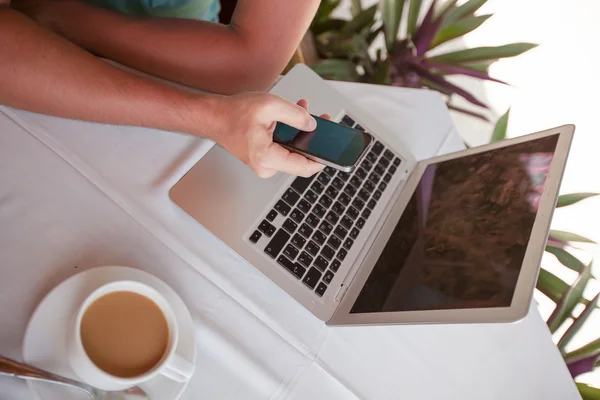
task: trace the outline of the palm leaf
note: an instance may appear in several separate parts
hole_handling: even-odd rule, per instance
[[[488,1],[486,0],[469,0],[449,13],[445,19],[444,26],[446,26],[459,20],[464,17],[472,15],[482,6]]]
[[[488,47],[481,47],[457,51],[440,55],[430,58],[431,61],[443,64],[463,64],[467,62],[478,62],[492,60],[517,56],[536,47],[536,44],[526,43],[513,43],[508,45]]]
[[[556,208],[557,207],[563,207],[571,205],[579,202],[587,198],[599,195],[599,193],[573,193],[559,196]]]
[[[592,243],[596,243],[592,240],[577,234],[569,232],[556,230],[550,230],[550,236],[558,240],[566,242],[571,242]]]
[[[573,284],[564,294],[546,323],[553,334],[571,315],[573,310],[582,299],[584,290],[591,278],[591,263],[584,267],[579,276]]]
[[[407,26],[407,37],[411,37],[414,35],[421,7],[422,0],[410,0],[408,13]]]
[[[492,135],[491,142],[499,141],[506,138],[510,109],[508,109],[499,119],[496,124]]]
[[[563,335],[558,342],[557,346],[562,352],[574,336],[580,330],[583,325],[588,319],[596,307],[600,298],[600,292],[588,304],[585,308],[583,312],[576,318],[572,324]]]
[[[585,266],[582,262],[570,253],[564,249],[552,246],[546,246],[545,250],[549,253],[553,254],[558,260],[561,264],[574,271],[578,273],[582,271]]]
[[[429,49],[432,49],[446,42],[463,36],[476,29],[492,16],[491,14],[486,14],[488,15],[477,16],[465,19],[444,27],[437,32],[433,39]]]
[[[395,42],[396,42],[404,8],[405,0],[380,0],[381,11],[383,22],[387,50],[391,51]]]
[[[600,338],[599,338],[583,346],[564,355],[564,359],[567,364],[581,360],[591,356],[596,356],[600,355]]]

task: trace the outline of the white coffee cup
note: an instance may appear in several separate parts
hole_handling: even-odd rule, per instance
[[[178,341],[179,333],[178,323],[174,313],[166,299],[152,287],[135,281],[116,281],[104,285],[93,291],[83,302],[73,317],[68,331],[67,344],[68,357],[71,368],[82,381],[99,389],[111,391],[121,390],[142,384],[160,374],[165,376],[177,382],[185,382],[190,379],[194,371],[194,365],[175,353]],[[150,370],[138,376],[125,378],[112,375],[102,370],[94,364],[84,349],[81,336],[81,322],[83,316],[91,304],[97,299],[110,293],[122,291],[133,292],[146,297],[154,302],[161,310],[168,324],[169,339],[167,348],[161,360]]]

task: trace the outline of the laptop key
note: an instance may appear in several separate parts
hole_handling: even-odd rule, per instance
[[[333,229],[333,226],[329,223],[326,221],[322,221],[322,222],[319,227],[320,230],[327,235],[329,235]]]
[[[330,270],[326,272],[323,277],[323,282],[327,284],[330,284],[334,276],[334,273]]]
[[[312,239],[317,243],[320,245],[322,245],[324,244],[326,239],[326,235],[321,232],[322,231],[317,230],[313,235]]]
[[[350,250],[354,242],[351,238],[349,238],[345,240],[343,247],[348,250]]]
[[[317,283],[320,279],[322,275],[316,268],[312,267],[308,272],[304,278],[303,283],[311,289],[314,289]]]
[[[323,218],[326,212],[326,208],[321,205],[322,204],[318,204],[314,206],[313,213],[319,218]]]
[[[301,210],[296,209],[291,212],[290,217],[293,220],[297,223],[301,223],[305,216],[305,214],[300,211]]]
[[[351,207],[347,210],[346,215],[347,215],[354,220],[359,216],[359,214],[358,210],[355,209],[357,208]]]
[[[298,204],[297,208],[305,214],[309,212],[312,206],[309,202],[302,198]]]
[[[313,256],[316,256],[318,253],[320,249],[320,247],[311,240],[307,245],[305,249],[305,250]]]
[[[340,266],[341,266],[341,262],[337,259],[336,259],[332,261],[330,269],[332,270],[330,271],[336,272],[338,271]]]
[[[389,183],[390,182],[392,178],[391,174],[387,173],[386,173],[384,177],[383,178],[383,179],[385,183]]]
[[[359,229],[355,228],[353,228],[350,233],[350,237],[353,239],[356,239],[358,236],[360,232]]]
[[[365,171],[369,171],[372,167],[373,165],[370,161],[365,159],[365,160],[362,161],[361,166]]]
[[[291,211],[291,207],[281,200],[280,200],[275,204],[274,209],[276,210],[284,216],[287,216],[290,211]]]
[[[388,149],[386,149],[383,155],[385,158],[391,161],[394,157],[394,154]]]
[[[266,234],[270,237],[274,232],[273,230],[269,228],[273,227],[274,228],[267,220],[263,220],[260,225],[259,224],[258,230]],[[271,234],[268,234],[268,232],[271,232]]]
[[[330,246],[326,245],[325,245],[321,252],[321,255],[325,257],[325,258],[329,260],[333,259],[335,252]]]
[[[378,190],[373,193],[373,197],[375,200],[379,200],[381,197],[382,193]]]
[[[317,181],[315,181],[311,186],[311,190],[318,194],[321,194],[325,188],[325,186],[319,182]]]
[[[374,169],[374,173],[375,171],[378,175],[383,176],[385,172],[385,169],[381,164],[377,164]]]
[[[373,147],[372,151],[374,152],[378,155],[380,155],[383,150],[384,150],[384,146],[381,142],[377,141],[373,146]]]
[[[358,194],[358,195],[363,201],[367,201],[368,200],[370,196],[370,192],[366,191],[365,189],[361,189]]]
[[[266,218],[268,221],[273,222],[277,216],[277,211],[273,210],[272,210],[267,214]]]
[[[365,130],[362,126],[357,124],[354,128],[355,129],[359,130],[364,132]]]
[[[343,193],[339,196],[338,200],[344,207],[349,205],[351,200],[351,198],[347,193]]]
[[[312,190],[308,190],[308,191],[304,196],[306,200],[313,204],[315,203],[318,197]],[[283,214],[286,215],[288,214]]]
[[[309,214],[305,221],[308,224],[313,228],[315,228],[318,226],[319,220],[313,213]]]
[[[367,173],[363,168],[360,167],[356,170],[355,175],[357,176],[362,180],[363,180],[367,177]]]
[[[262,237],[262,233],[260,231],[256,230],[250,237],[249,240],[253,243],[257,243],[260,238]]]
[[[345,215],[342,219],[340,223],[340,225],[349,230],[351,228],[353,224],[353,220],[347,216]]]
[[[354,186],[357,189],[361,187],[362,181],[359,177],[355,175],[356,176],[352,176],[350,180],[350,184]]]
[[[375,152],[372,151],[367,154],[366,159],[370,162],[374,164],[377,160],[378,156]]]
[[[307,178],[301,177],[297,177],[293,182],[291,185],[292,188],[298,192],[298,193],[303,194],[313,180],[315,176],[314,175],[312,176]]]
[[[327,286],[325,283],[321,282],[320,282],[315,290],[315,293],[320,297],[322,297],[325,292],[327,288]]]
[[[369,176],[368,180],[374,184],[377,184],[381,178],[379,175],[374,172],[372,172]]]
[[[379,185],[378,190],[382,192],[387,188],[387,184],[385,182],[381,182]]]
[[[317,179],[318,181],[324,185],[330,184],[329,183],[331,179],[331,178],[327,173],[323,172],[322,172],[318,175]]]
[[[390,166],[389,170],[388,170],[391,175],[392,173],[392,175],[397,171],[397,167],[393,165],[391,166]]]
[[[366,221],[364,220],[366,219],[360,218],[359,218],[356,224],[356,226],[360,229],[362,229],[363,228]]]
[[[355,125],[355,121],[350,117],[347,115],[345,115],[342,119],[340,123],[349,127],[353,127]]]
[[[279,229],[264,250],[266,254],[267,254],[274,259],[277,257],[281,250],[286,244],[290,238],[290,234],[283,229]]]
[[[373,199],[372,199],[368,202],[367,207],[372,210],[376,207],[377,201]]]
[[[363,187],[363,191],[364,190],[369,194],[373,192],[375,190],[376,186],[372,181],[368,180],[364,183]]]
[[[331,183],[333,187],[339,191],[340,189],[341,191],[344,185],[344,181],[342,180],[338,177],[336,177]]]
[[[359,198],[355,198],[353,202],[352,201],[352,206],[358,210],[358,211],[362,210],[362,209],[365,205],[364,201]]]
[[[298,254],[299,252],[300,251],[290,244],[288,244],[284,250],[284,252],[283,252],[286,256],[292,260],[294,260]]]
[[[313,231],[313,229],[306,223],[304,223],[300,228],[299,233],[305,237],[308,238],[312,235]]]
[[[298,226],[298,224],[293,221],[289,218],[283,223],[282,227],[291,234],[295,232],[295,231]]]
[[[338,236],[340,239],[344,239],[348,233],[348,232],[343,226],[339,225],[335,228],[334,233],[334,234]]]
[[[298,258],[298,262],[303,265],[307,267],[309,267],[311,264],[313,260],[313,257],[309,255],[305,250],[304,252],[302,252]]]
[[[300,198],[300,195],[290,188],[286,191],[282,197],[283,200],[291,206],[293,206],[297,203]]]
[[[401,161],[400,159],[396,157],[393,162],[393,165],[397,167],[400,165]]]
[[[390,164],[390,160],[389,160],[385,158],[381,158],[379,162],[379,164],[383,166],[386,170]]]
[[[357,190],[357,188],[356,188],[350,184],[347,184],[345,188],[344,187],[344,191],[348,196],[352,197],[356,194]]]
[[[336,250],[340,247],[342,243],[340,239],[337,236],[333,235],[332,235],[327,242],[329,246]]]
[[[342,261],[343,261],[347,255],[347,250],[343,248],[342,248],[338,251],[337,258]]]
[[[342,215],[345,209],[345,206],[338,201],[332,206],[332,211],[339,215]]]
[[[301,279],[304,274],[306,270],[306,269],[297,263],[295,263],[291,261],[284,256],[282,254],[277,260],[277,262],[285,268],[299,279]]]
[[[306,239],[301,236],[302,235],[297,234],[296,233],[292,239],[291,243],[299,249],[303,249],[302,248],[306,242]]]
[[[325,218],[325,220],[333,225],[334,225],[338,222],[339,218],[339,216],[335,213],[332,211],[330,211]]]
[[[346,182],[351,176],[351,174],[346,172],[340,172],[339,171],[338,176],[342,181]]]
[[[331,177],[333,177],[335,175],[336,171],[334,168],[327,166],[322,170]]]
[[[332,199],[335,199],[339,193],[337,189],[336,189],[332,186],[328,186],[325,192],[326,195]]]
[[[329,261],[322,256],[320,254],[316,259],[314,264],[319,270],[324,271],[326,270],[329,264]]]
[[[325,195],[322,195],[320,199],[319,200],[319,204],[320,204],[326,208],[329,208],[333,201],[332,199]]]

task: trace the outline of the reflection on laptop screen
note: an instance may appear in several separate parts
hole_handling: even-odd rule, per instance
[[[352,308],[351,313],[503,307],[510,306],[548,173],[558,140],[558,134],[543,138],[428,165],[414,193]]]

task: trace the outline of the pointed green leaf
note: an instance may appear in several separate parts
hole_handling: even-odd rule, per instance
[[[554,255],[558,260],[562,264],[568,268],[578,273],[582,271],[585,266],[582,262],[567,251],[563,249],[552,246],[546,246],[546,251]]]
[[[385,35],[386,47],[390,52],[397,39],[405,2],[405,0],[380,0],[381,10]]]
[[[505,139],[507,131],[509,115],[511,110],[509,108],[499,119],[496,124],[491,138],[491,142],[493,142]]]
[[[349,22],[344,20],[338,19],[328,19],[318,23],[314,23],[311,28],[312,32],[315,36],[328,31],[338,31]]]
[[[542,268],[540,269],[537,283],[536,288],[549,298],[556,303],[558,303],[563,295],[568,289],[569,285],[561,279],[557,277],[553,274]]]
[[[444,64],[452,64],[492,60],[517,56],[536,47],[536,44],[526,43],[514,43],[506,45],[491,47],[481,47],[457,51],[436,56],[431,58],[432,61]]]
[[[469,0],[449,13],[445,19],[444,25],[448,25],[457,21],[467,16],[471,16],[482,6],[488,1],[486,0]]]
[[[591,268],[592,264],[591,263],[584,267],[579,276],[570,288],[565,293],[556,307],[552,314],[547,321],[549,329],[553,334],[572,314],[573,310],[583,298],[583,292],[591,277]]]
[[[412,37],[416,30],[417,23],[419,16],[421,8],[422,0],[410,0],[408,13],[407,26],[407,36]]]
[[[436,91],[448,96],[452,95],[453,93],[452,91],[432,81],[425,78],[421,78],[421,82],[424,86],[428,88]]]
[[[352,0],[351,7],[351,12],[353,16],[357,16],[362,11],[362,7],[361,0]]]
[[[446,0],[439,8],[435,15],[436,18],[445,18],[445,16],[449,14],[449,12],[453,10],[458,0]]]
[[[347,60],[335,59],[327,59],[311,67],[313,70],[323,78],[328,79],[346,81],[355,81],[358,79],[358,75],[356,71],[356,66],[351,62]]]
[[[344,26],[341,30],[340,33],[344,35],[361,32],[360,31],[364,28],[370,25],[373,25],[375,21],[374,17],[377,10],[377,5],[374,5],[369,8],[361,12]]]
[[[583,400],[600,400],[600,388],[596,388],[583,383],[577,382],[576,381],[576,385],[581,395]]]
[[[581,328],[588,319],[591,314],[595,309],[597,305],[600,298],[600,292],[588,304],[585,308],[583,312],[576,318],[572,324],[563,335],[560,339],[557,344],[558,348],[562,351],[564,351],[564,349],[568,344],[574,336]]]
[[[559,196],[556,208],[557,207],[562,207],[571,205],[576,203],[587,198],[599,195],[599,193],[573,193],[571,194],[567,194]]]
[[[314,20],[313,18],[314,23],[322,22],[328,19],[333,10],[337,8],[340,4],[342,0],[322,0],[317,11]]]
[[[479,71],[481,71],[487,73],[488,73],[490,66],[497,61],[499,60],[496,59],[491,59],[493,60],[489,60],[480,62],[467,62],[459,64]]]
[[[558,240],[566,242],[571,242],[592,243],[597,243],[592,240],[577,234],[569,232],[556,230],[550,230],[549,235]]]
[[[491,14],[490,14],[468,18],[447,26],[439,30],[435,36],[429,48],[432,49],[446,42],[460,37],[476,29],[483,24],[486,20],[492,16]]]
[[[583,359],[587,357],[596,355],[600,355],[600,338],[599,338],[581,347],[566,354],[564,357],[565,362],[568,363],[574,362]]]

